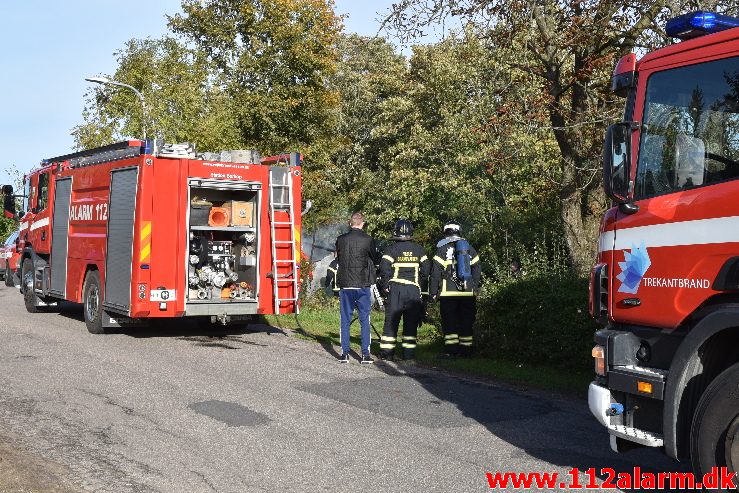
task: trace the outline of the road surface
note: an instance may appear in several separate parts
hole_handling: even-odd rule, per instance
[[[229,492],[294,491],[468,492],[489,491],[485,473],[498,471],[543,472],[607,467],[630,472],[635,465],[654,473],[679,467],[656,450],[643,449],[620,456],[609,451],[607,434],[590,417],[585,400],[467,380],[430,369],[400,364],[361,366],[355,358],[348,366],[337,363],[333,349],[299,339],[277,329],[259,327],[214,334],[179,322],[167,328],[138,329],[98,336],[87,333],[79,308],[33,315],[26,313],[18,290],[2,287],[0,297],[0,491],[47,492]]]

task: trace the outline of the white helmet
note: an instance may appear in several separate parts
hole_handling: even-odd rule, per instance
[[[455,221],[451,220],[446,223],[443,228],[443,233],[447,235],[458,234],[461,232],[461,227],[459,223]]]

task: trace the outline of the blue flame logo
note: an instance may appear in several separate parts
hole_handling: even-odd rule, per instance
[[[645,243],[646,242],[642,242],[641,246],[637,247],[636,244],[632,244],[631,252],[624,251],[625,261],[617,263],[622,271],[616,278],[622,283],[618,290],[620,292],[632,294],[636,294],[639,288],[641,280],[651,264]]]

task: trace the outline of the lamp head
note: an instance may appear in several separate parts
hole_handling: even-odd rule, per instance
[[[110,79],[109,79],[105,77],[88,77],[90,78],[85,78],[86,81],[101,84],[106,84],[110,82]]]

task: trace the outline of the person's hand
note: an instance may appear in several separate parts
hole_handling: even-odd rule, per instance
[[[436,294],[434,294],[430,296],[430,298],[431,302],[435,303],[438,299],[438,295]]]

